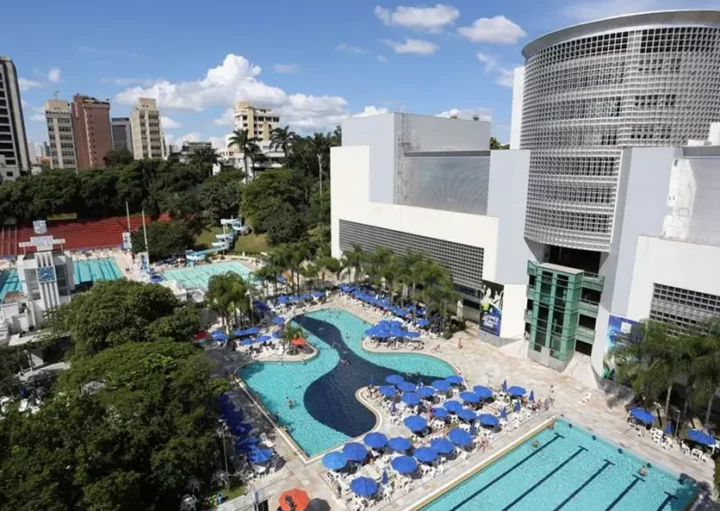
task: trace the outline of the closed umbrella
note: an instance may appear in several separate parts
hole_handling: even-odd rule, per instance
[[[343,452],[348,460],[357,462],[362,461],[367,457],[367,449],[362,444],[355,442],[351,442],[346,444],[343,448]]]
[[[519,401],[516,401],[514,405],[514,412],[520,412],[521,410],[521,406]]]
[[[407,404],[411,406],[415,406],[419,404],[420,402],[420,397],[417,393],[409,392],[402,395],[401,399],[402,401]]]
[[[451,375],[445,378],[445,380],[449,383],[453,385],[459,385],[463,383],[463,379],[461,376],[457,375]]]
[[[335,451],[327,454],[322,458],[322,463],[325,468],[332,470],[339,470],[343,468],[347,465],[348,460],[344,453],[339,451]]]
[[[507,412],[506,407],[503,407],[500,413],[500,418],[506,420],[507,418]]]
[[[430,447],[436,451],[441,454],[448,454],[452,453],[454,449],[454,445],[451,441],[446,438],[436,438],[431,440]]]
[[[492,390],[490,388],[483,386],[479,385],[474,387],[473,388],[473,392],[479,396],[481,400],[483,400],[491,398],[493,394]]]
[[[476,419],[477,415],[471,410],[464,408],[457,412],[457,416],[461,419],[467,421],[472,421]]]
[[[384,469],[383,472],[382,476],[381,481],[383,485],[387,485],[389,480],[386,469]]]
[[[447,409],[440,407],[433,407],[432,410],[432,415],[435,417],[441,418],[446,418],[450,415]]]
[[[403,392],[414,392],[416,389],[416,385],[410,382],[409,382],[404,381],[397,384],[396,383],[397,388]]]
[[[523,396],[526,392],[526,390],[522,387],[517,386],[513,386],[507,389],[507,393],[514,397],[519,397]]]
[[[377,482],[367,477],[359,477],[350,482],[350,489],[356,494],[362,497],[370,497],[377,492],[379,487]]]
[[[428,386],[424,386],[419,388],[416,392],[420,397],[424,398],[428,398],[433,396],[435,392],[435,391],[432,387]]]
[[[452,430],[448,433],[448,437],[455,445],[462,446],[469,446],[472,442],[472,438],[470,434],[462,429],[457,428]]]
[[[459,393],[459,398],[465,402],[472,403],[477,403],[481,400],[480,399],[479,395],[473,392],[469,392],[468,391],[464,392]]]
[[[535,400],[534,392],[535,391],[531,390],[528,400],[530,402],[534,402]]]
[[[414,453],[414,457],[419,461],[423,463],[430,463],[434,461],[437,457],[438,453],[434,449],[427,447],[423,447],[415,449]]]
[[[383,448],[387,445],[388,441],[387,437],[383,433],[377,432],[367,434],[364,438],[364,443],[373,449],[379,449]]]
[[[502,390],[506,392],[507,392],[507,380],[504,380],[502,384]]]
[[[404,378],[401,375],[397,374],[392,374],[390,375],[385,378],[386,382],[393,385],[397,385],[403,382],[404,382]]]
[[[386,397],[392,397],[396,395],[397,394],[397,390],[395,387],[391,386],[380,386],[379,388],[379,392]]]
[[[404,474],[408,474],[414,472],[417,468],[417,463],[416,459],[410,456],[399,456],[391,460],[391,465],[393,469],[400,473]]]
[[[456,413],[463,408],[462,404],[458,401],[450,400],[451,401],[446,401],[443,405],[445,409],[452,413]]]
[[[443,392],[449,390],[450,386],[450,383],[444,380],[436,380],[431,383],[431,386],[437,390]]]
[[[493,415],[489,414],[481,414],[477,417],[482,425],[487,426],[496,427],[499,423],[499,422],[498,418]]]
[[[668,422],[665,427],[664,430],[664,434],[668,436],[672,435],[672,424]]]
[[[413,415],[408,417],[404,419],[404,423],[411,431],[415,432],[419,432],[423,430],[427,427],[427,422],[425,418],[417,415]]]
[[[643,408],[636,407],[630,410],[630,415],[641,422],[645,424],[652,424],[655,419],[654,415],[649,411]]]
[[[405,451],[411,448],[412,446],[411,442],[407,438],[401,437],[393,437],[387,442],[390,448],[396,451]]]

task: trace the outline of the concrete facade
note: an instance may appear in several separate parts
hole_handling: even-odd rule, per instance
[[[280,118],[269,109],[255,107],[248,102],[238,101],[235,105],[235,130],[245,130],[249,131],[249,135],[256,138],[260,141],[269,142],[272,130],[280,126]]]
[[[117,150],[120,149],[125,149],[132,153],[133,153],[133,144],[130,118],[111,118],[111,122],[113,145],[113,149]]]
[[[11,58],[0,56],[0,180],[15,180],[23,172],[30,172],[31,164],[27,144],[17,71]]]
[[[61,100],[48,100],[45,105],[45,114],[46,118],[50,151],[50,155],[52,162],[52,168],[78,168],[73,131],[72,116],[70,105],[67,101]]]
[[[95,98],[78,94],[74,96],[71,109],[77,166],[79,170],[94,168],[105,168],[104,156],[113,149],[109,114],[110,106],[109,101],[101,101]]]
[[[157,108],[156,100],[152,98],[139,98],[138,104],[131,114],[130,121],[130,127],[132,138],[132,145],[133,155],[136,160],[148,158],[166,158],[167,155],[161,123],[160,113]]]

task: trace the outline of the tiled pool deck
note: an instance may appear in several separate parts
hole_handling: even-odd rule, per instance
[[[444,474],[390,503],[372,508],[393,511],[408,509],[413,504],[529,433],[552,415],[564,415],[567,419],[595,432],[611,442],[622,445],[641,457],[671,472],[686,474],[701,482],[712,482],[714,464],[694,462],[676,450],[667,452],[653,443],[648,435],[639,439],[626,422],[627,414],[622,402],[617,402],[613,397],[589,388],[579,381],[524,358],[516,357],[480,341],[478,330],[468,330],[457,335],[454,339],[442,342],[442,352],[436,355],[457,367],[470,384],[492,384],[498,387],[505,378],[511,384],[518,384],[534,391],[539,400],[548,396],[551,385],[555,388],[555,407],[548,413],[533,417],[520,428],[495,441],[492,448],[485,452],[475,454],[454,466]],[[277,496],[284,491],[296,487],[304,488],[312,498],[324,499],[333,510],[345,508],[322,478],[323,468],[319,461],[307,463],[292,445],[282,439],[264,419],[261,429],[266,429],[276,441],[277,450],[286,461],[286,469],[260,481],[257,488],[263,496],[270,499],[271,508],[277,504]],[[336,299],[320,307],[334,306],[343,308],[370,322],[377,322],[381,317],[353,302]],[[224,504],[219,508],[224,511],[252,509],[252,502],[247,496]],[[235,369],[242,356],[231,352],[223,352],[222,361],[228,371]],[[379,429],[390,434],[407,434],[406,430],[380,423]],[[250,405],[249,399],[242,390],[233,390],[234,400]],[[587,391],[592,393],[589,403],[580,404]],[[463,338],[463,349],[457,349],[457,336]],[[262,413],[254,406],[260,423]]]

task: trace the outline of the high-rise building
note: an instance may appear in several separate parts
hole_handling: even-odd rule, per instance
[[[11,58],[0,56],[0,180],[14,180],[23,172],[29,171],[31,166],[27,144],[17,72],[14,64]]]
[[[131,114],[130,121],[131,126],[133,155],[136,160],[148,158],[166,158],[166,150],[161,123],[160,113],[157,108],[156,100],[152,98],[139,98],[138,104]]]
[[[248,130],[251,137],[254,137],[261,141],[266,142],[270,140],[272,130],[279,126],[280,118],[269,109],[257,108],[253,106],[248,102],[238,101],[235,106],[235,130]]]
[[[77,94],[73,98],[71,111],[77,163],[77,168],[81,170],[92,168],[105,168],[104,156],[113,148],[109,113],[110,105],[109,101],[101,101],[95,98]]]
[[[113,148],[117,150],[120,149],[125,149],[132,153],[133,152],[131,127],[130,118],[112,118],[111,121],[112,130]]]
[[[45,110],[50,150],[50,156],[52,160],[52,168],[78,168],[74,140],[71,109],[69,103],[63,100],[54,99],[46,101]]]

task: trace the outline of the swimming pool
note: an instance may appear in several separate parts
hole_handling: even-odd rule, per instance
[[[5,270],[0,270],[0,303],[4,298],[7,293],[21,290],[21,286],[17,272],[15,269],[7,269]]]
[[[73,266],[74,280],[76,285],[90,282],[106,280],[116,280],[122,278],[122,273],[116,262],[111,256],[107,258],[101,258],[85,260],[73,260]]]
[[[200,265],[179,269],[167,270],[161,274],[167,280],[174,280],[188,288],[197,287],[207,291],[208,282],[212,276],[229,272],[239,273],[244,279],[249,280],[252,278],[252,271],[247,267],[241,263],[234,261],[226,261],[217,263]]]
[[[287,426],[291,435],[300,448],[309,456],[313,456],[371,430],[375,424],[375,415],[355,399],[356,390],[372,383],[381,384],[387,375],[394,373],[407,374],[407,379],[414,381],[421,379],[426,382],[456,373],[450,365],[434,357],[416,354],[378,354],[362,350],[361,343],[364,332],[371,325],[344,310],[329,308],[296,317],[294,322],[306,330],[309,340],[318,350],[318,356],[304,363],[290,362],[258,362],[243,366],[238,374],[252,391],[258,395],[266,409],[278,415],[281,424]],[[287,397],[298,404],[292,408],[287,406]],[[341,358],[348,362],[340,364]]]
[[[553,427],[543,430],[479,472],[422,508],[423,511],[441,511],[486,509],[501,510],[563,511],[658,510],[684,510],[699,488],[692,480],[680,481],[678,477],[655,467],[647,468],[647,476],[640,476],[638,471],[645,462],[631,454],[566,421],[558,420]],[[535,440],[540,444],[533,448]]]

